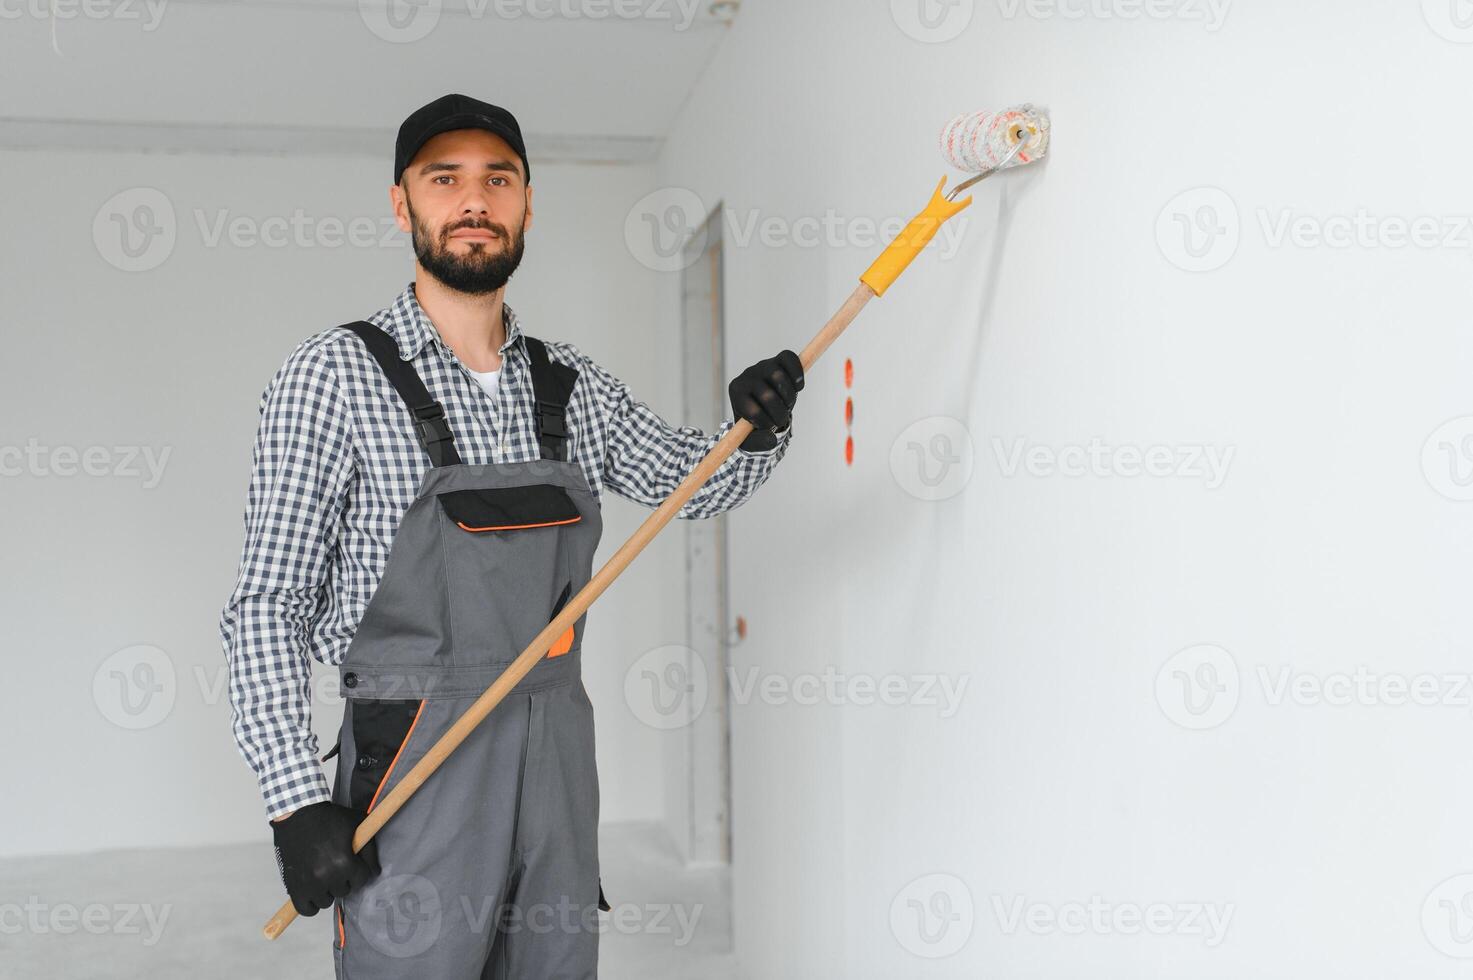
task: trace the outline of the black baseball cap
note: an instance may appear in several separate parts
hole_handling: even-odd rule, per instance
[[[417,110],[404,120],[399,129],[395,149],[394,183],[398,184],[404,171],[420,148],[432,137],[451,130],[474,128],[483,129],[504,139],[516,152],[522,161],[527,182],[530,183],[530,169],[519,124],[510,111],[457,93],[440,97]]]

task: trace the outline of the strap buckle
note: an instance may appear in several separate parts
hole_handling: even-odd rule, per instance
[[[415,421],[416,434],[423,447],[436,465],[440,465],[447,444],[453,443],[453,434],[448,425],[442,406],[437,402],[432,402],[427,405],[415,407],[412,411]]]
[[[565,407],[555,403],[538,400],[538,410],[541,434],[558,438],[565,438],[567,434],[565,422]]]

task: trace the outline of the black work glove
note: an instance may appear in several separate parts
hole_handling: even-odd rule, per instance
[[[728,390],[735,418],[749,420],[753,425],[753,432],[741,443],[740,448],[747,451],[761,451],[773,448],[791,421],[791,412],[798,393],[804,386],[804,373],[799,356],[790,350],[784,350],[774,357],[760,361],[745,370],[730,382]]]
[[[313,916],[380,873],[375,840],[368,841],[363,850],[355,854],[352,843],[355,830],[365,816],[360,812],[328,802],[319,802],[298,809],[283,820],[271,822],[282,879],[295,910],[302,916]]]

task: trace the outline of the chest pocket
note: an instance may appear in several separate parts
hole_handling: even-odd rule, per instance
[[[445,513],[460,529],[472,533],[488,533],[527,530],[578,523],[582,519],[577,507],[564,488],[552,485],[539,484],[527,486],[450,491],[440,494],[438,498]]]
[[[576,539],[585,533],[585,516],[565,487],[551,484],[532,484],[523,486],[453,490],[437,495],[443,516],[442,537],[457,663],[509,664],[544,627],[566,599],[575,576],[572,559]],[[572,649],[574,636],[566,634],[553,645],[553,656]]]

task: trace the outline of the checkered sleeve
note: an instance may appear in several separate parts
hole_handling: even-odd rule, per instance
[[[310,629],[323,604],[339,520],[354,471],[349,419],[327,344],[318,337],[304,342],[289,356],[263,393],[244,520],[245,539],[237,581],[219,622],[228,667],[233,731],[239,750],[255,772],[271,819],[331,796],[317,756],[318,743],[310,728]]]
[[[663,502],[684,478],[734,425],[733,419],[724,419],[713,436],[691,426],[673,427],[647,405],[633,397],[627,385],[573,347],[580,370],[580,383],[590,384],[594,403],[601,417],[598,423],[607,427],[603,464],[605,485],[619,495],[652,508]],[[785,454],[791,439],[791,424],[772,448],[761,451],[736,450],[678,512],[677,518],[709,518],[735,508],[749,498],[764,483]]]

